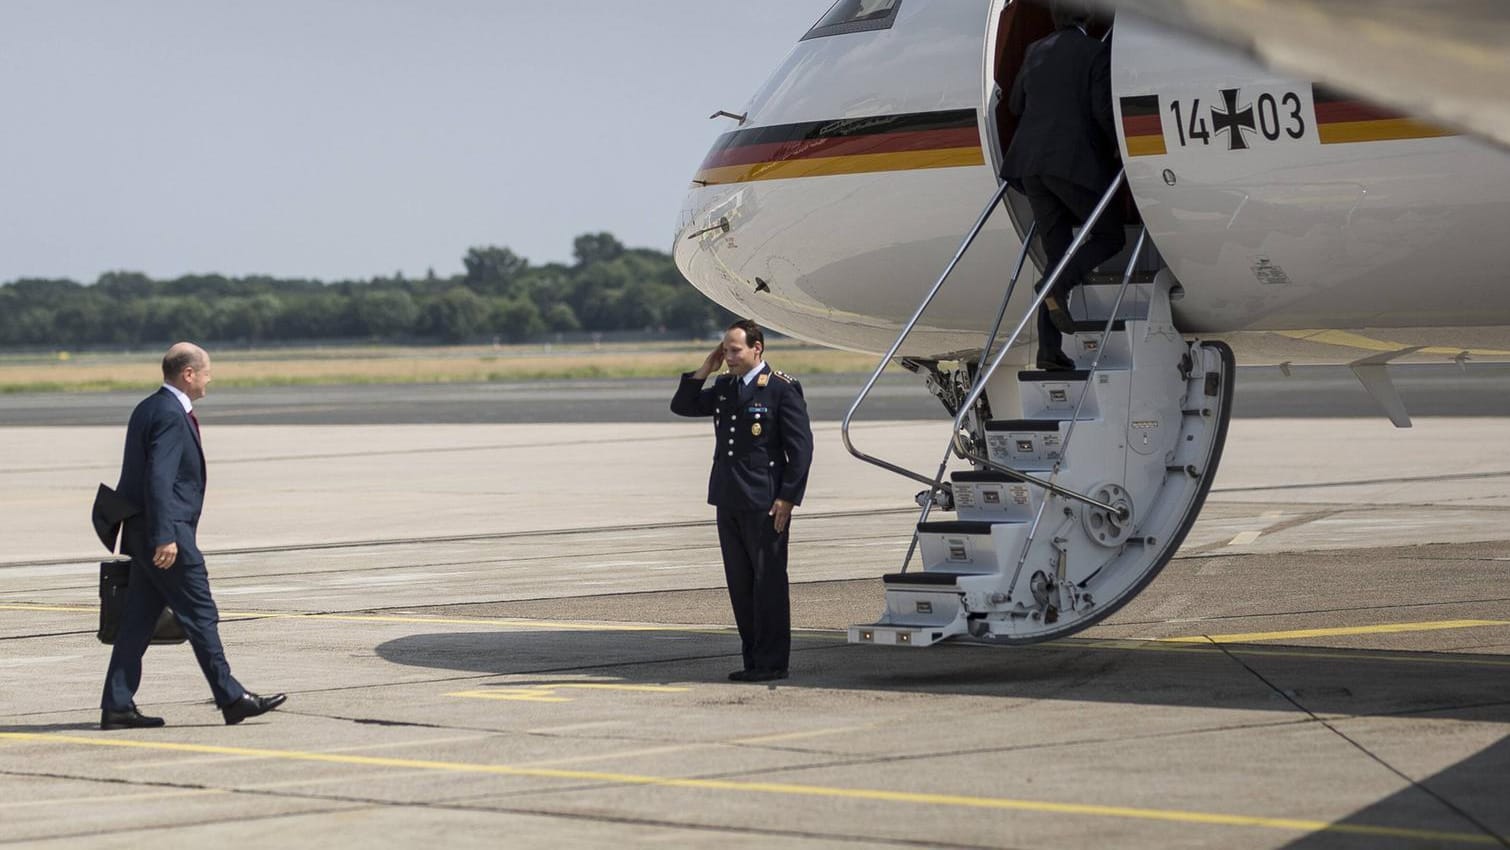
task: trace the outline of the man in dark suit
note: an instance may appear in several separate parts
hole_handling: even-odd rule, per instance
[[[717,508],[717,526],[730,598],[742,643],[743,668],[728,675],[734,681],[759,682],[787,678],[791,642],[787,567],[789,526],[793,508],[802,502],[812,456],[812,434],[802,390],[796,380],[770,367],[763,359],[763,331],[752,321],[744,320],[729,327],[722,342],[695,372],[684,373],[670,406],[673,413],[688,417],[713,417],[715,428],[715,448],[707,501]],[[711,388],[703,389],[705,379],[727,363],[730,371],[718,377]]]
[[[162,727],[163,719],[142,715],[133,701],[142,673],[142,659],[165,604],[176,612],[227,725],[276,709],[286,698],[282,693],[266,698],[246,691],[232,675],[218,633],[218,611],[211,595],[205,561],[195,541],[207,478],[199,425],[192,404],[203,397],[212,378],[210,358],[204,350],[187,342],[173,345],[162,360],[164,385],[135,408],[128,424],[121,478],[116,490],[120,497],[139,507],[141,511],[125,521],[120,548],[132,561],[124,613],[111,657],[102,698],[101,729]]]
[[[1088,35],[1089,14],[1069,2],[1056,2],[1052,9],[1056,32],[1030,45],[1009,96],[1008,108],[1021,119],[1003,162],[1002,175],[1026,193],[1037,223],[1037,231],[1047,258],[1045,277],[1058,264],[1071,244],[1073,229],[1084,224],[1116,174],[1117,144],[1112,115],[1109,45]],[[1125,241],[1122,217],[1114,201],[1094,226],[1086,242],[1067,265],[1039,313],[1037,363],[1039,369],[1074,369],[1073,361],[1062,352],[1062,333],[1071,331],[1071,320],[1065,308],[1070,291],[1092,270],[1120,251]]]

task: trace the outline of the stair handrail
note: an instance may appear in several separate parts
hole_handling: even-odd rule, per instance
[[[1126,266],[1120,286],[1098,344],[1096,355],[1092,362],[1086,382],[1082,389],[1060,448],[1060,455],[1049,475],[1051,480],[1055,482],[1067,458],[1072,438],[1084,404],[1092,385],[1091,381],[1099,367],[1135,270],[1136,265],[1147,241],[1146,225],[1141,232]],[[1047,505],[1046,499],[1038,507],[1016,563],[1011,581],[1007,585],[1009,596],[1012,588],[1016,587],[1039,528]]]
[[[1110,315],[1102,331],[1095,356],[1090,367],[1086,384],[1081,389],[1080,395],[1060,449],[1060,459],[1056,463],[1052,474],[1057,475],[1067,456],[1079,417],[1090,389],[1091,381],[1098,370],[1127,291],[1135,271],[1136,264],[1144,248],[1147,238],[1146,227],[1141,230],[1137,241],[1127,263]]]
[[[940,489],[940,482],[926,476],[856,449],[850,435],[851,424],[854,416],[916,325],[995,211],[1005,198],[1009,185],[1004,180],[994,193],[941,275],[903,326],[898,336],[885,354],[844,416],[841,426],[841,439],[850,454],[861,460],[930,486],[928,502],[932,502],[932,495]],[[1020,258],[1018,268],[1020,272],[1022,264]],[[1024,253],[1028,245],[1024,242]],[[960,426],[956,423],[955,432]]]
[[[983,393],[988,380],[994,374],[1054,287],[1067,265],[1088,239],[1093,228],[1116,196],[1125,177],[1125,168],[1119,170],[1063,256],[1040,286],[1033,301],[1006,342],[984,371],[979,374],[970,391],[960,405],[952,427],[950,447],[946,450],[936,475],[929,483],[931,493],[940,490],[954,446],[953,434],[957,434],[971,408]],[[1126,516],[1126,510],[991,460],[971,454],[968,459],[1059,496],[1099,508],[1119,517]],[[931,502],[931,497],[924,506],[925,511]]]
[[[982,357],[988,356],[994,346],[1005,318],[1007,310],[1029,253],[1032,238],[1036,232],[1037,224],[1036,220],[1031,223],[1022,237],[1022,244],[1012,273],[1000,304],[993,326],[987,335],[982,348]],[[932,489],[919,495],[923,500],[918,525],[926,522],[935,503],[935,499],[938,489]],[[906,555],[903,560],[901,570],[906,572],[919,541],[918,533],[915,527]],[[956,441],[957,452],[962,455],[966,453],[965,449],[958,447],[958,429],[950,439]],[[972,385],[979,380],[979,369]]]

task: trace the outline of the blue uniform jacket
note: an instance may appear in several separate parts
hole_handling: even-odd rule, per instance
[[[732,374],[721,375],[709,389],[690,372],[684,374],[669,407],[674,414],[687,417],[713,417],[716,441],[708,493],[708,504],[732,510],[768,511],[777,498],[796,504],[802,503],[811,463],[813,442],[807,410],[800,383],[768,366],[747,388]]]
[[[157,546],[176,541],[181,564],[203,564],[204,558],[197,546],[197,526],[202,510],[207,477],[204,456],[194,428],[179,400],[165,387],[138,404],[128,423],[121,477],[116,489],[120,496],[143,508],[141,514],[127,521],[121,548],[126,554],[149,561]]]

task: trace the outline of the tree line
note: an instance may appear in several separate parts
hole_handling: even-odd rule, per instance
[[[410,279],[401,275],[328,283],[316,280],[192,275],[158,281],[136,272],[107,272],[90,285],[66,279],[21,279],[0,285],[0,346],[72,347],[159,344],[179,338],[222,343],[359,340],[421,342],[459,342],[500,339],[518,343],[549,334],[585,331],[669,331],[700,337],[732,321],[732,317],[685,281],[668,253],[626,247],[608,233],[584,234],[574,240],[574,263],[534,265],[504,246],[473,247],[463,257],[464,275]]]

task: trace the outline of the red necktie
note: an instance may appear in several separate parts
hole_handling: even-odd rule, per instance
[[[202,442],[202,438],[199,421],[193,410],[189,410],[188,413],[188,417],[191,422],[192,423],[196,433],[196,439]]]

